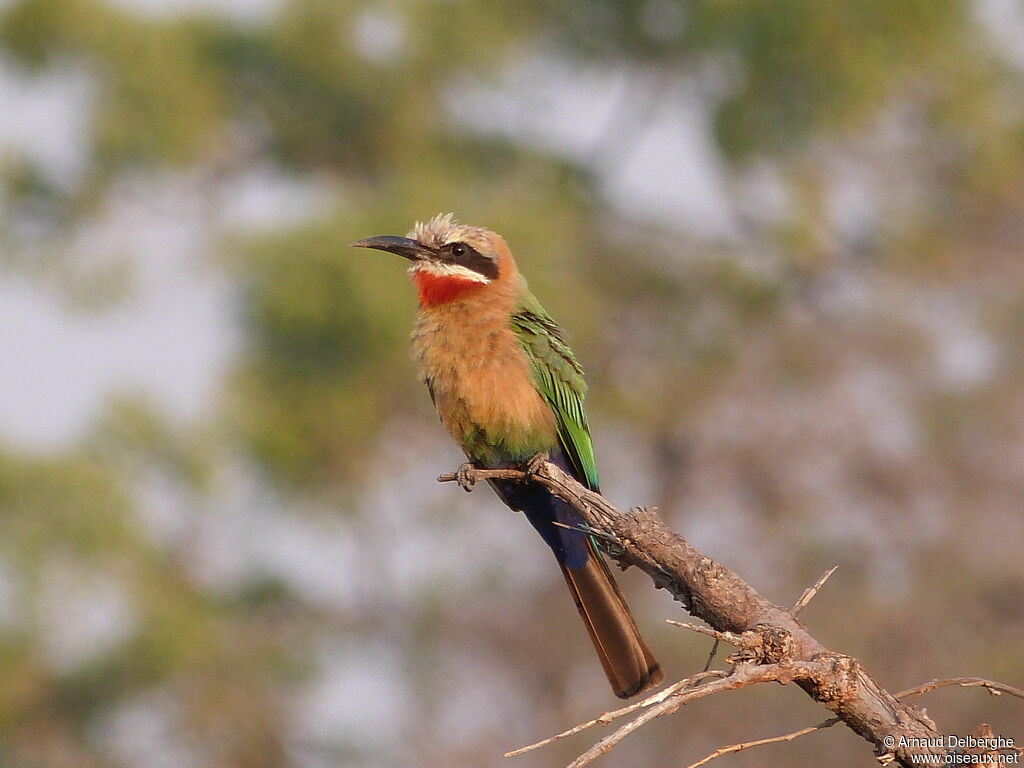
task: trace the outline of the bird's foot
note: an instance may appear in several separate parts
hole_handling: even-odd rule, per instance
[[[525,476],[523,482],[532,482],[535,476],[550,458],[547,452],[542,451],[535,454],[528,459],[523,468]]]
[[[472,491],[475,485],[476,481],[474,474],[476,467],[471,463],[467,462],[462,464],[455,473],[455,480],[460,487],[468,493]]]

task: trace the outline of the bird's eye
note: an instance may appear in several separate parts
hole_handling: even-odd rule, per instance
[[[461,243],[456,243],[451,246],[451,254],[456,257],[461,257],[465,255],[466,251],[466,246]]]

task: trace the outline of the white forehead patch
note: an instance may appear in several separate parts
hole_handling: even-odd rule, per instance
[[[448,277],[486,284],[492,282],[489,278],[473,270],[461,265],[447,263],[427,261],[415,261],[409,268],[410,274],[419,271],[425,272],[437,277]]]
[[[452,213],[440,214],[425,222],[417,221],[407,236],[429,247],[439,247],[449,242],[449,238],[453,236],[458,226]]]
[[[455,219],[452,213],[438,215],[425,222],[417,222],[407,236],[429,247],[439,248],[446,244],[459,241],[468,243],[482,253],[486,252],[488,243],[486,229],[460,224]]]

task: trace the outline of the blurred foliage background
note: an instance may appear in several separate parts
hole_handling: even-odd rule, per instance
[[[777,602],[789,604],[830,565],[841,567],[804,616],[819,639],[861,658],[891,691],[937,677],[976,675],[1023,683],[1024,597],[1024,10],[1011,0],[687,0],[494,3],[477,0],[10,0],[0,5],[0,619],[0,766],[71,768],[562,765],[591,743],[589,734],[509,762],[499,755],[615,706],[549,554],[527,525],[485,492],[466,495],[433,479],[458,464],[406,352],[415,298],[395,260],[346,248],[353,238],[406,232],[412,222],[446,210],[505,234],[538,296],[569,331],[591,382],[590,412],[606,493],[619,504],[658,504],[673,525]],[[701,702],[625,741],[603,766],[684,765],[725,743],[769,736],[821,721],[822,712],[797,690],[767,688]],[[709,644],[662,624],[679,607],[628,572],[621,579],[671,679],[700,669]],[[724,759],[732,765],[874,765],[867,744],[840,729]],[[981,721],[1024,741],[1021,703],[950,689],[923,702],[944,731],[966,735]]]

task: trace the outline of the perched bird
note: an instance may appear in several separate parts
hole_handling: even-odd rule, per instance
[[[416,225],[407,237],[383,236],[356,241],[353,246],[379,249],[410,259],[409,272],[419,294],[419,312],[412,340],[415,358],[443,424],[474,466],[484,468],[523,467],[535,456],[544,455],[590,489],[598,491],[598,477],[588,424],[582,405],[586,390],[583,373],[560,329],[528,289],[503,238],[486,229],[458,224],[450,213]],[[619,589],[591,536],[579,530],[583,520],[571,507],[538,485],[494,480],[492,487],[510,508],[521,510],[553,551],[615,694],[625,699],[661,682],[663,674],[641,635]]]

